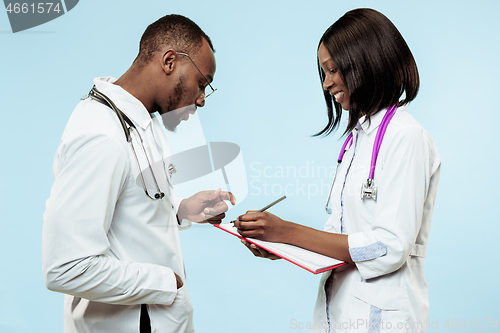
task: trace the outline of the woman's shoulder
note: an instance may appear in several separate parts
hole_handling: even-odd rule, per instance
[[[424,130],[423,128],[417,120],[407,111],[406,106],[406,105],[403,106],[398,108],[398,109],[390,123],[391,124],[394,130],[398,130],[414,128]]]
[[[408,139],[420,139],[432,140],[429,134],[423,127],[406,109],[406,104],[398,109],[387,128],[387,136],[390,137],[396,136],[397,137],[404,137]]]
[[[423,147],[430,155],[435,156],[435,160],[439,160],[439,155],[433,139],[420,123],[407,111],[405,105],[404,107],[399,108],[387,128],[386,137],[388,142],[388,146],[390,146],[394,149],[401,149],[405,151],[416,151],[414,147]]]

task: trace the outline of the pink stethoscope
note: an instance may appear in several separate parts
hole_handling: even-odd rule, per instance
[[[370,198],[376,201],[377,197],[377,187],[373,187],[373,182],[376,163],[379,151],[388,125],[395,113],[398,106],[394,105],[386,112],[378,129],[376,135],[372,153],[371,163],[369,175],[366,183],[363,183],[361,189],[361,199]],[[328,206],[331,198],[331,194],[337,175],[338,170],[344,155],[350,147],[353,142],[353,134],[351,132],[345,141],[341,149],[338,159],[338,163],[327,202],[325,209],[328,214],[332,214],[332,210]],[[347,147],[348,143],[349,147]]]

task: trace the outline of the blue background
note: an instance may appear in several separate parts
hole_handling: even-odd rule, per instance
[[[426,275],[429,287],[430,320],[444,330],[446,321],[464,321],[467,327],[458,331],[475,331],[476,319],[485,327],[485,319],[500,320],[498,276],[499,268],[498,168],[500,147],[498,97],[500,69],[498,62],[500,47],[500,1],[247,1],[107,1],[85,0],[60,18],[25,32],[12,34],[6,13],[0,13],[0,110],[3,120],[1,134],[0,249],[0,332],[62,332],[63,295],[45,290],[41,270],[41,241],[42,217],[52,182],[52,159],[66,122],[80,97],[90,89],[94,76],[121,76],[137,55],[139,40],[146,26],[165,14],[178,13],[190,17],[211,37],[216,49],[217,69],[214,84],[218,90],[198,112],[207,140],[235,142],[241,147],[246,166],[249,188],[248,196],[228,214],[231,219],[249,209],[259,208],[281,195],[285,186],[296,191],[271,211],[286,219],[321,229],[327,218],[324,208],[331,179],[328,175],[313,173],[319,167],[332,167],[341,145],[340,132],[326,138],[312,138],[326,123],[326,113],[316,66],[317,43],[325,29],[348,10],[361,7],[378,9],[394,22],[410,46],[420,70],[421,88],[418,98],[407,108],[433,137],[442,157],[442,170],[426,261]],[[311,322],[319,277],[286,262],[257,259],[232,236],[205,224],[181,233],[189,288],[195,310],[196,332],[277,332],[302,331],[290,323]],[[302,177],[277,173],[281,168],[298,171],[302,167]],[[265,188],[264,181],[274,186]]]

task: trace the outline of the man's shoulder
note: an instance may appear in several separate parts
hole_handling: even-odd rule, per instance
[[[76,137],[87,136],[87,137],[102,136],[108,137],[116,141],[123,141],[123,144],[126,145],[126,141],[123,129],[114,111],[110,108],[89,98],[81,101],[75,108],[70,117],[63,133],[62,140],[70,140]]]
[[[114,155],[117,151],[121,151],[120,156],[127,156],[128,146],[124,132],[114,111],[108,107],[90,99],[84,99],[75,108],[70,117],[63,132],[57,151],[56,156],[72,156],[88,149],[101,151],[101,153]]]

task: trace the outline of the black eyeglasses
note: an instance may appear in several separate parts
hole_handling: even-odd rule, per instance
[[[195,63],[188,54],[180,52],[177,52],[177,54],[187,56],[189,59],[197,69],[206,81],[207,85],[205,88],[208,86],[211,90],[209,94],[204,94],[206,95],[202,98],[203,100],[203,101],[207,98],[217,90],[213,88],[208,80],[201,71]]]

